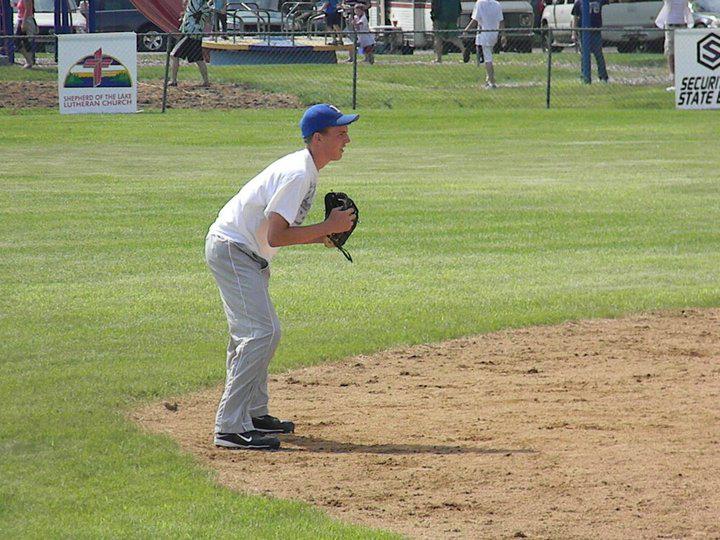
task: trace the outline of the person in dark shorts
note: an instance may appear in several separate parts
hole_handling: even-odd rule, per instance
[[[211,7],[207,0],[188,0],[180,27],[180,32],[184,35],[171,51],[171,79],[170,86],[177,86],[177,76],[180,58],[189,62],[197,64],[203,79],[203,86],[210,86],[207,67],[203,57],[202,44],[203,32],[211,13]]]
[[[461,12],[461,4],[460,0],[431,0],[431,19],[433,23],[435,58],[435,63],[441,63],[446,41],[453,44],[460,50],[463,55],[463,61],[467,62],[470,56],[466,54],[466,47],[459,38],[457,22]]]
[[[326,0],[322,6],[322,10],[325,15],[326,30],[336,32],[333,36],[333,44],[341,44],[340,32],[341,30],[341,22],[342,18],[339,9],[339,0]]]

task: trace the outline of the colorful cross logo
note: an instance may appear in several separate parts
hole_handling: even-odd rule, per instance
[[[93,87],[96,87],[100,85],[102,80],[102,71],[103,67],[108,67],[112,62],[112,58],[107,56],[103,57],[102,48],[99,48],[94,52],[93,57],[84,62],[83,67],[89,68],[93,68]]]

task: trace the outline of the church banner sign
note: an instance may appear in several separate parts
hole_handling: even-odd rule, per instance
[[[58,72],[59,106],[61,114],[105,113],[133,113],[137,111],[137,54],[136,47],[137,39],[135,33],[98,33],[96,34],[70,34],[58,36]]]

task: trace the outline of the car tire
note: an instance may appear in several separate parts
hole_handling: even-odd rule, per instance
[[[159,28],[152,26],[150,27],[143,27],[138,33],[138,50],[142,52],[158,52],[165,51],[167,44],[167,36]]]
[[[560,46],[553,46],[548,42],[551,34],[548,28],[547,20],[542,22],[541,29],[541,35],[540,33],[542,51],[547,52],[551,48],[553,52],[561,52],[564,48]]]
[[[638,47],[636,43],[632,42],[628,42],[630,43],[621,43],[617,44],[617,51],[620,53],[632,53],[636,51]]]
[[[532,51],[532,40],[530,39],[520,41],[517,46],[517,51],[521,53],[531,53]]]

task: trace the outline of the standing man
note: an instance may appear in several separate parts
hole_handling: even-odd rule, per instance
[[[189,62],[197,64],[203,79],[203,86],[210,86],[206,64],[203,58],[202,45],[203,33],[211,13],[211,7],[207,0],[187,0],[186,7],[179,31],[184,35],[173,49],[171,53],[172,58],[171,67],[171,81],[168,86],[177,86],[177,77],[180,58],[185,59]]]
[[[602,49],[603,45],[601,27],[602,29],[602,7],[608,3],[608,0],[590,0],[589,5],[589,28],[598,30],[589,30],[589,51],[595,58],[597,66],[599,79],[603,82],[608,83],[608,75],[605,61]],[[581,28],[582,0],[575,0],[571,13],[573,20],[573,28]],[[589,83],[590,71],[589,64],[586,76]],[[573,30],[573,34],[577,36],[577,31]]]
[[[270,262],[280,247],[300,244],[323,243],[328,235],[350,230],[356,218],[353,210],[334,209],[324,222],[301,227],[315,196],[319,171],[331,162],[341,159],[346,145],[350,142],[348,125],[358,119],[358,115],[345,115],[332,105],[320,104],[306,110],[299,125],[306,148],[277,160],[247,183],[220,211],[206,238],[206,260],[218,285],[229,327],[230,337],[227,353],[225,388],[216,415],[214,442],[216,446],[238,449],[278,449],[280,440],[271,434],[294,432],[294,422],[280,420],[269,414],[267,380],[269,364],[280,338],[280,324],[269,295]]]
[[[493,49],[497,42],[500,29],[504,29],[504,19],[501,6],[497,0],[477,0],[472,13],[471,18],[464,31],[467,32],[475,26],[482,30],[476,34],[475,42],[477,53],[477,66],[484,62],[486,70],[486,88],[496,88],[496,84],[493,61]],[[502,36],[502,45],[506,45],[506,38],[504,34]]]
[[[457,22],[461,12],[461,5],[460,0],[431,0],[431,19],[433,22],[434,35],[435,63],[442,63],[442,56],[445,42],[450,42],[457,46],[462,53],[464,59],[466,56],[465,47],[457,35]]]
[[[687,0],[664,0],[664,4],[657,17],[655,23],[657,27],[665,29],[664,52],[667,59],[667,63],[670,76],[673,82],[672,86],[667,87],[666,91],[674,91],[675,58],[674,51],[674,31],[678,28],[691,28],[694,24],[692,13]]]

